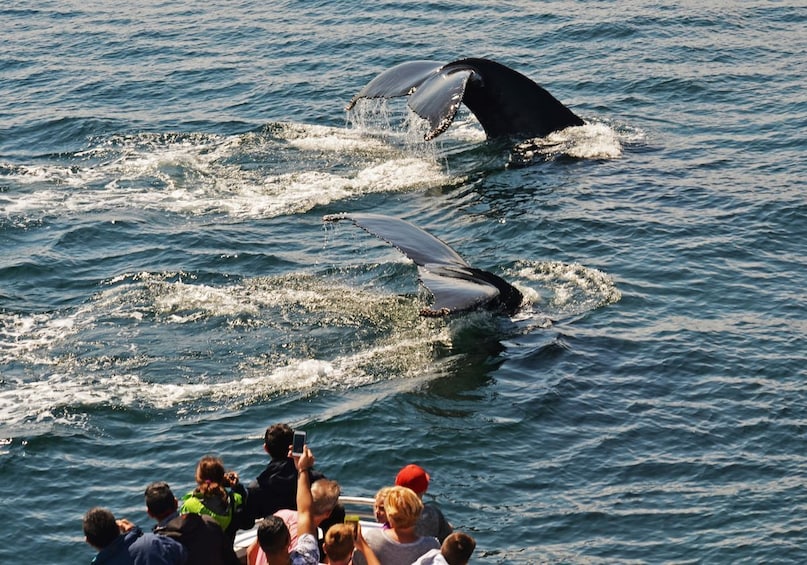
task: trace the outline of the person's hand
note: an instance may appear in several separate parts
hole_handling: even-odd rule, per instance
[[[128,520],[129,519],[117,519],[116,522],[118,526],[120,533],[125,533],[131,530],[135,527],[135,524]]]
[[[293,457],[298,472],[310,469],[315,465],[315,459],[307,444],[304,446],[302,455],[293,455],[291,445],[289,451],[289,457]]]
[[[362,534],[361,526],[360,522],[357,524],[356,535],[354,539],[354,545],[356,549],[363,553],[367,547],[367,543]]]
[[[232,486],[236,485],[239,481],[239,477],[237,472],[233,471],[228,471],[225,475],[225,480]]]

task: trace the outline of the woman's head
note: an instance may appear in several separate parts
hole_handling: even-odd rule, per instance
[[[405,487],[396,486],[389,488],[384,500],[384,507],[387,517],[392,528],[411,528],[415,526],[423,510],[423,504],[417,494],[410,489]]]
[[[203,496],[220,496],[226,499],[227,495],[225,487],[230,486],[230,482],[227,478],[223,462],[219,457],[208,455],[201,458],[197,465],[196,472],[197,492]]]
[[[375,494],[374,507],[374,513],[377,522],[383,524],[388,523],[388,520],[385,509],[385,497],[390,488],[391,487],[383,487]]]

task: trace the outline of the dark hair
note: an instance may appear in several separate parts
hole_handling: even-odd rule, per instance
[[[272,459],[287,459],[289,447],[293,441],[293,429],[287,424],[283,423],[279,423],[268,427],[265,432],[264,443],[267,451]]]
[[[196,469],[196,477],[197,487],[194,492],[204,497],[211,496],[220,498],[226,503],[228,499],[228,494],[224,487],[231,487],[232,485],[226,475],[224,464],[221,458],[211,455],[206,455],[200,459]]]
[[[281,551],[288,551],[288,547],[290,542],[290,534],[288,528],[283,520],[276,516],[271,516],[264,519],[258,524],[257,535],[257,540],[261,548],[267,555],[277,553]]]
[[[85,515],[83,521],[83,530],[87,540],[92,546],[101,549],[105,548],[117,539],[120,533],[115,517],[112,512],[104,508],[96,507],[89,510]]]
[[[151,483],[145,490],[145,501],[148,512],[153,516],[159,520],[174,512],[177,508],[177,502],[175,497],[168,484],[162,481]]]
[[[442,544],[441,549],[441,553],[449,565],[464,565],[468,563],[475,548],[476,542],[471,536],[462,532],[454,532],[447,537]]]

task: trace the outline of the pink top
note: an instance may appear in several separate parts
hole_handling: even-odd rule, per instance
[[[298,514],[295,510],[284,509],[276,512],[274,516],[280,517],[285,523],[289,530],[291,539],[290,542],[290,548],[296,548],[298,536],[297,534]],[[258,548],[255,565],[269,565],[265,554],[262,549]]]

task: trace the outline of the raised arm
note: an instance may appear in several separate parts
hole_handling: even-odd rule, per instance
[[[357,535],[354,541],[354,546],[364,557],[367,565],[381,565],[381,564],[377,557],[369,545],[368,545],[361,532],[361,526],[359,523],[357,530]]]
[[[297,530],[298,534],[308,533],[317,538],[317,528],[313,520],[312,510],[313,500],[310,488],[309,470],[313,467],[315,460],[313,455],[306,444],[300,457],[295,457],[295,462],[298,472],[298,480],[296,497],[298,518]]]

